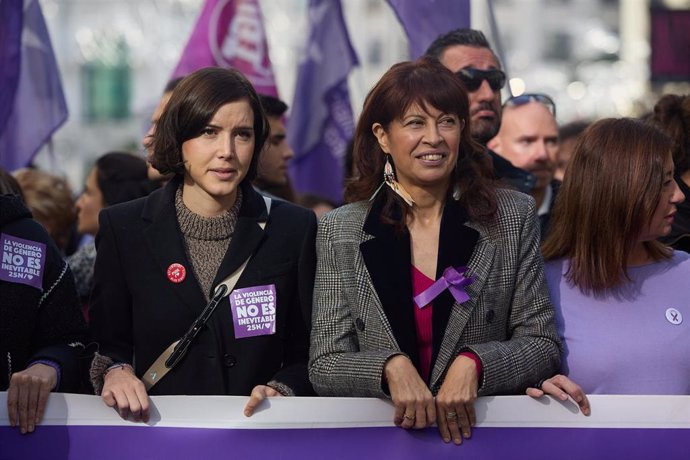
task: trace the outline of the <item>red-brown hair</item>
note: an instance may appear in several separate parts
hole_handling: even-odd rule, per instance
[[[582,133],[577,143],[555,202],[549,233],[542,247],[545,260],[567,257],[571,262],[566,278],[585,293],[597,293],[617,286],[628,280],[627,260],[643,229],[650,221],[659,202],[665,176],[664,165],[671,157],[672,143],[670,138],[653,126],[638,120],[624,118],[599,120]],[[658,260],[671,256],[671,250],[658,241],[647,241],[643,243],[651,259]]]
[[[345,194],[346,202],[368,200],[382,183],[385,155],[372,131],[373,124],[378,123],[388,130],[391,122],[402,117],[409,107],[416,104],[423,108],[431,106],[444,113],[455,114],[465,123],[460,142],[458,159],[448,192],[458,189],[461,202],[471,220],[487,221],[495,214],[496,200],[491,162],[483,147],[471,138],[469,103],[466,89],[457,77],[436,60],[424,58],[417,61],[397,63],[390,68],[368,94],[356,128],[354,143],[354,167],[357,175],[347,183]],[[382,218],[398,225],[404,225],[408,208],[404,201],[386,186],[379,193],[385,193],[385,201]]]

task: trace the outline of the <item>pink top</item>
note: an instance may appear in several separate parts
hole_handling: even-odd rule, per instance
[[[428,382],[430,371],[432,352],[432,319],[433,303],[429,303],[422,308],[418,308],[414,305],[417,342],[417,346],[420,360],[421,376],[425,382]],[[433,279],[429,278],[412,265],[412,282],[413,296],[416,296],[428,288],[434,283]]]
[[[432,339],[433,333],[432,321],[433,303],[429,303],[421,308],[414,306],[418,353],[420,358],[421,376],[425,382],[428,382],[431,369],[431,362],[433,347]],[[435,281],[429,278],[412,264],[412,281],[413,297],[418,295],[430,287]],[[475,363],[478,380],[481,383],[482,365],[480,360],[472,351],[466,351],[459,354],[473,360]]]

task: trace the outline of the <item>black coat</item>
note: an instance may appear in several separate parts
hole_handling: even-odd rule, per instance
[[[82,352],[86,329],[71,271],[62,258],[58,249],[46,231],[32,216],[19,197],[12,195],[0,195],[0,233],[44,244],[46,248],[44,271],[41,288],[9,281],[0,280],[0,391],[7,390],[11,373],[23,370],[34,361],[47,360],[58,364],[60,368],[60,385],[57,390],[73,392],[79,390],[80,382],[78,355]]]
[[[265,231],[257,223],[267,219],[264,199],[249,186],[242,185],[243,200],[234,234],[214,281],[214,287],[251,255],[251,259],[235,288],[275,284],[277,292],[276,334],[235,340],[229,301],[224,299],[179,364],[151,389],[150,394],[229,395],[248,395],[254,386],[274,380],[287,385],[298,395],[312,394],[306,371],[314,273],[316,219],[312,212],[280,200],[273,200]],[[96,240],[97,252],[91,308],[91,327],[94,338],[100,345],[100,353],[118,362],[132,363],[139,378],[171,343],[184,334],[205,306],[206,301],[185,252],[183,239],[176,217],[174,198],[178,182],[173,181],[164,188],[154,192],[148,197],[106,208],[99,215],[100,229]],[[167,269],[173,263],[181,263],[187,270],[186,278],[178,285],[168,280]]]

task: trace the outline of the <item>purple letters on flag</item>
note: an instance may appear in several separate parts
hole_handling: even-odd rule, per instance
[[[247,77],[259,93],[277,96],[277,90],[268,51],[267,43],[260,6],[258,0],[206,0],[202,11],[180,60],[173,74],[173,78],[184,76],[203,67],[214,66],[237,69]]]
[[[352,68],[358,64],[356,55],[350,43],[339,0],[309,0],[310,32],[298,72],[297,84],[288,127],[288,137],[295,154],[290,167],[294,187],[298,192],[317,194],[338,203],[342,202],[343,176],[343,160],[347,145],[353,134],[354,124],[347,83],[347,77]]]
[[[22,1],[0,1],[0,86],[0,165],[8,171],[29,165],[38,151],[49,140],[52,135],[67,119],[68,112],[57,65],[48,32],[38,0],[26,0]]]
[[[440,35],[451,30],[470,26],[470,0],[388,0],[408,36],[410,59],[416,59],[423,55],[429,45]]]

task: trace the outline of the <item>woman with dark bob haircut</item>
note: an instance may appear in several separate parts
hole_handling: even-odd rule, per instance
[[[488,156],[470,137],[468,94],[460,80],[438,62],[424,59],[394,65],[369,92],[355,134],[354,162],[359,175],[345,191],[349,204],[322,217],[317,238],[317,261],[309,370],[313,386],[320,395],[390,397],[395,405],[395,423],[404,428],[425,428],[436,421],[443,440],[460,444],[475,422],[473,403],[478,395],[520,392],[558,369],[560,349],[539,252],[539,231],[534,200],[523,194],[494,187]]]
[[[678,205],[684,198],[675,180],[671,139],[655,127],[637,119],[602,119],[589,127],[580,137],[567,170],[554,207],[551,230],[543,245],[547,282],[556,311],[557,325],[563,344],[562,374],[547,380],[538,388],[528,390],[528,395],[541,396],[544,392],[563,399],[585,393],[606,394],[690,394],[690,336],[683,318],[690,317],[687,283],[690,278],[690,254],[673,250],[657,240],[670,232]]]
[[[282,201],[265,198],[253,189],[250,182],[255,173],[258,156],[268,135],[268,126],[256,92],[244,76],[232,69],[206,68],[190,74],[176,87],[153,135],[153,164],[162,174],[175,173],[172,181],[147,197],[107,208],[100,213],[91,313],[92,334],[101,346],[91,367],[93,385],[108,406],[116,407],[124,418],[131,412],[135,420],[148,419],[150,395],[251,395],[244,414],[251,415],[258,402],[269,396],[314,394],[307,376],[309,329],[315,261],[316,220],[314,213]]]

